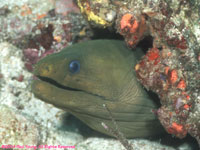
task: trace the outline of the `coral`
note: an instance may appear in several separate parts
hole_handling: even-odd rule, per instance
[[[81,2],[87,4],[88,10],[98,16],[106,16],[105,12],[114,11],[117,15],[110,22],[116,30],[118,32],[123,36],[128,46],[133,48],[138,45],[136,44],[147,36],[151,36],[153,39],[152,47],[150,47],[146,54],[135,67],[136,72],[139,80],[147,89],[153,91],[158,94],[162,106],[157,111],[160,121],[168,133],[172,134],[180,138],[184,138],[188,133],[197,139],[198,143],[200,144],[200,97],[200,47],[199,8],[200,6],[197,0],[192,1],[176,0],[172,1],[164,0],[165,1],[157,0],[147,0],[143,1],[137,0],[111,1],[106,1],[106,3],[110,3],[110,7],[106,7],[106,11],[100,13],[99,8],[104,5],[104,0],[99,0],[92,1],[86,0],[79,0],[79,4]],[[96,21],[95,23],[102,26],[101,22]],[[84,13],[89,17],[91,15],[82,11]],[[98,3],[99,9],[95,9]],[[104,28],[106,25],[103,24]]]
[[[111,4],[112,3],[108,0],[103,0],[95,1],[91,0],[87,1],[82,0],[78,0],[78,6],[79,6],[82,13],[85,14],[88,20],[93,22],[98,25],[105,27],[111,26],[116,15],[115,6]],[[103,5],[100,4],[104,3],[103,4]]]
[[[54,0],[30,1],[26,2],[17,0],[14,2],[10,3],[6,1],[0,4],[0,42],[7,41],[15,45],[24,50],[24,57],[26,61],[26,67],[30,72],[32,69],[32,65],[36,63],[40,59],[44,57],[45,55],[60,51],[65,47],[69,45],[77,40],[83,40],[91,37],[92,33],[87,23],[80,14],[80,12],[73,0],[59,0],[54,2]],[[83,35],[83,31],[85,31],[84,38]],[[40,2],[43,5],[39,5]]]
[[[131,46],[135,45],[141,40],[142,40],[147,33],[147,28],[144,14],[139,17],[135,17],[135,15],[130,13],[125,13],[120,17],[120,21],[118,20],[116,21],[120,23],[119,24],[117,27],[117,31],[122,35],[123,35],[128,45]]]

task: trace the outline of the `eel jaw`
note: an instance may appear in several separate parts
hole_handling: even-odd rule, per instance
[[[38,80],[43,81],[55,86],[58,88],[65,90],[71,91],[75,91],[84,92],[84,93],[99,97],[100,98],[104,100],[111,101],[109,99],[101,95],[94,93],[79,89],[70,87],[63,85],[48,77],[40,76],[41,75],[36,75],[37,79],[40,79]]]
[[[50,78],[37,75],[36,74],[37,79],[38,79],[42,81],[46,82],[55,86],[58,88],[65,89],[63,90],[76,91],[83,91],[75,88],[73,88],[66,86],[63,85]]]
[[[87,107],[93,107],[91,106],[95,105],[99,107],[102,107],[102,103],[103,103],[111,100],[108,100],[104,97],[100,95],[91,93],[90,92],[79,89],[69,87],[58,83],[54,80],[50,78],[37,75],[35,75],[36,79],[32,81],[32,91],[36,97],[37,97],[43,101],[52,104],[57,107],[66,110],[70,110],[71,112],[76,111],[81,113],[82,112],[88,112],[89,108]]]

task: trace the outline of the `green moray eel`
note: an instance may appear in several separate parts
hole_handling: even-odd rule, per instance
[[[129,50],[122,41],[114,40],[94,40],[73,45],[66,48],[60,52],[48,56],[41,60],[35,65],[34,74],[38,79],[33,81],[32,86],[32,91],[37,97],[46,102],[52,104],[69,112],[81,120],[93,129],[105,134],[113,136],[100,124],[103,122],[110,127],[114,126],[110,118],[109,113],[103,106],[104,103],[112,114],[113,118],[115,119],[120,131],[128,138],[135,137],[145,137],[160,134],[163,130],[156,116],[152,111],[152,109],[156,109],[157,105],[150,99],[147,93],[137,80],[134,69],[137,61],[141,54],[138,52]]]

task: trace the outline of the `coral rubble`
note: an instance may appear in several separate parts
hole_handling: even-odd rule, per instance
[[[147,53],[135,67],[136,72],[139,80],[148,90],[151,90],[158,94],[162,106],[157,111],[158,117],[167,132],[181,138],[185,137],[188,133],[194,137],[195,137],[200,145],[200,28],[199,24],[200,12],[200,5],[197,0],[192,1],[178,0],[163,0],[165,1],[157,0],[126,0],[122,1],[102,0],[78,0],[79,7],[81,8],[82,13],[87,16],[88,20],[92,20],[92,24],[96,23],[99,27],[112,27],[124,37],[129,47],[135,47],[137,43],[147,36],[151,36],[153,39],[153,47],[150,47]]]

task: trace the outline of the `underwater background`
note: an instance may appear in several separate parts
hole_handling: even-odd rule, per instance
[[[34,79],[33,74],[34,65],[40,60],[50,54],[59,52],[64,48],[80,42],[98,39],[115,39],[125,41],[128,47],[133,50],[136,47],[142,49],[146,53],[135,69],[138,76],[138,82],[142,83],[144,87],[158,93],[162,101],[157,103],[162,106],[157,113],[161,122],[165,129],[166,133],[156,137],[128,139],[134,150],[159,150],[163,149],[168,150],[199,150],[198,146],[200,133],[200,79],[200,36],[199,17],[200,13],[198,1],[188,1],[188,2],[176,0],[172,1],[165,0],[165,1],[154,0],[150,1],[134,0],[117,1],[107,0],[88,0],[84,1],[80,0],[12,0],[6,1],[0,0],[0,148],[4,149],[8,148],[23,149],[65,149],[88,150],[105,150],[110,149],[123,150],[127,149],[117,139],[106,136],[93,130],[66,111],[59,109],[36,98],[31,90],[31,84]]]

